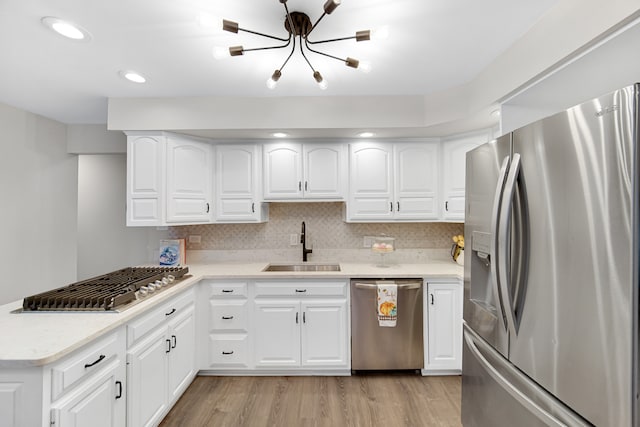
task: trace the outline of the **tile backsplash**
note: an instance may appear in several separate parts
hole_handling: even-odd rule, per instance
[[[322,261],[326,258],[322,253],[339,251],[343,254],[351,249],[355,253],[363,251],[363,236],[374,236],[382,234],[396,238],[396,248],[399,252],[408,253],[427,250],[432,253],[439,252],[448,253],[452,244],[451,236],[463,233],[463,223],[347,223],[343,221],[343,202],[302,203],[269,203],[269,221],[261,224],[215,224],[180,226],[170,227],[169,233],[172,238],[187,238],[188,257],[189,251],[238,252],[252,251],[256,254],[280,253],[282,258],[288,256],[281,254],[298,253],[300,245],[290,245],[290,235],[295,234],[299,240],[301,229],[301,222],[305,220],[308,246],[312,246],[315,256],[310,257],[311,260]],[[201,235],[201,243],[189,243],[189,235]]]

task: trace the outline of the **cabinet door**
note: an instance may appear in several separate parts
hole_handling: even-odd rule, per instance
[[[167,149],[167,222],[209,222],[211,218],[212,159],[212,148],[209,144],[171,136],[168,140]]]
[[[195,357],[196,353],[195,336],[195,310],[193,306],[189,308],[185,309],[181,316],[174,319],[170,322],[169,327],[170,350],[168,354],[168,374],[169,402],[176,400],[189,385],[192,379],[195,375]]]
[[[259,171],[258,158],[258,147],[254,145],[222,145],[216,147],[216,220],[222,221],[229,220],[251,221],[259,219],[259,209],[256,198],[257,175]]]
[[[427,323],[428,337],[427,370],[436,370],[461,371],[462,349],[462,309],[463,301],[460,283],[429,283],[426,304],[428,316]]]
[[[344,162],[343,145],[339,144],[328,145],[312,144],[304,144],[303,149],[303,161],[304,180],[303,189],[305,198],[316,199],[343,199],[342,184],[344,172]]]
[[[269,367],[275,368],[300,366],[300,327],[302,320],[302,315],[300,311],[300,305],[298,301],[264,301],[256,300],[254,306],[255,336],[254,346],[256,366],[264,368]]]
[[[369,220],[392,219],[394,215],[392,199],[393,188],[392,183],[393,172],[392,165],[392,146],[388,144],[376,143],[357,143],[350,146],[350,162],[349,199],[347,207],[348,211],[348,219],[359,220]]]
[[[303,197],[302,152],[301,144],[285,143],[278,144],[266,144],[263,148],[264,152],[263,156],[264,162],[264,175],[263,182],[265,199],[294,199]]]
[[[170,350],[171,341],[167,337],[167,330],[166,326],[152,334],[127,352],[127,362],[128,366],[127,373],[128,382],[127,387],[127,424],[133,426],[149,426],[158,424],[167,406],[168,385],[167,368],[167,354]]]
[[[73,393],[52,407],[52,424],[67,427],[82,427],[86,426],[107,427],[119,427],[125,425],[125,411],[122,384],[125,375],[117,372],[124,370],[124,362],[120,359],[118,363],[113,365],[107,372],[89,380]]]
[[[438,219],[438,143],[405,143],[394,145],[395,197],[395,219],[418,220]]]
[[[126,222],[127,226],[158,226],[164,222],[162,208],[164,189],[163,185],[165,148],[166,140],[164,136],[127,136],[127,209]]]
[[[301,303],[302,317],[302,366],[314,367],[322,366],[349,367],[348,349],[349,345],[347,319],[346,300],[337,300],[335,301],[310,301]]]
[[[444,197],[443,210],[443,218],[449,220],[464,220],[465,206],[465,185],[466,153],[476,147],[489,140],[489,135],[476,136],[465,138],[460,140],[443,142],[442,146],[443,150],[443,193]]]

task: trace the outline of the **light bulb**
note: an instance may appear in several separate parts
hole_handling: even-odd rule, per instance
[[[219,60],[222,59],[228,58],[231,56],[230,53],[229,48],[221,46],[214,46],[212,53],[214,58]]]
[[[196,17],[196,21],[199,27],[206,30],[214,30],[217,32],[222,32],[222,19],[212,15],[206,13],[202,13]]]
[[[383,26],[376,29],[372,30],[370,36],[371,40],[383,40],[388,38],[389,34],[389,27],[387,26]]]
[[[321,80],[323,81],[318,82],[318,85],[321,90],[326,90],[328,86],[326,79]]]
[[[273,90],[276,86],[281,76],[281,71],[277,68],[272,75],[267,81],[266,83],[268,88]]]
[[[360,61],[357,69],[362,72],[365,73],[369,73],[372,69],[371,63],[367,61]]]
[[[277,81],[273,80],[273,78],[269,77],[271,78],[267,79],[266,84],[269,89],[274,89],[277,85]]]

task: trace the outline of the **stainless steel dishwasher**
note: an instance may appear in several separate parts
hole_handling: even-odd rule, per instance
[[[424,365],[423,326],[423,279],[351,279],[351,324],[352,346],[352,370],[413,370],[422,369]],[[379,325],[377,310],[378,285],[397,284],[397,321],[395,327],[383,327]]]

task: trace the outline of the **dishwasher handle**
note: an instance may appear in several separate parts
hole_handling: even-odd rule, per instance
[[[409,284],[398,284],[397,286],[398,290],[403,290],[420,289],[422,285],[421,283],[413,283]],[[355,283],[355,287],[358,289],[376,290],[379,286],[375,284]]]

